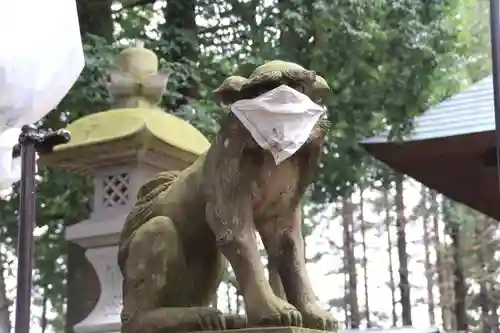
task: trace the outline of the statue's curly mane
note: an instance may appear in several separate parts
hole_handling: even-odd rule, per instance
[[[118,261],[120,266],[125,259],[127,254],[126,249],[130,240],[133,236],[135,231],[138,229],[152,217],[153,213],[152,208],[158,196],[169,188],[174,181],[178,178],[180,171],[166,171],[157,174],[143,185],[140,188],[137,195],[137,200],[132,210],[127,217],[120,236],[121,237]]]
[[[226,104],[231,104],[239,100],[246,99],[253,99],[281,85],[287,85],[307,95],[312,93],[316,76],[315,71],[290,69],[288,70],[270,71],[256,75],[246,80],[242,77],[231,77],[233,80],[226,80],[221,87],[217,88],[214,92],[219,100]]]

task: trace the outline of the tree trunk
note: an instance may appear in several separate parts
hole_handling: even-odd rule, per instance
[[[458,331],[457,324],[457,320],[455,308],[456,302],[456,298],[454,284],[454,278],[453,271],[454,267],[453,260],[453,252],[445,242],[444,247],[444,264],[446,296],[445,295],[446,303],[446,311],[448,312],[449,324],[450,330],[454,331]]]
[[[401,296],[402,316],[402,321],[403,325],[412,326],[411,309],[411,301],[408,266],[408,256],[406,246],[406,219],[404,211],[404,201],[403,188],[404,176],[400,173],[395,174],[395,188],[396,192],[395,197],[396,221],[397,233],[397,247],[399,263],[399,287]]]
[[[10,319],[10,310],[11,300],[7,296],[7,292],[5,280],[4,268],[5,260],[0,261],[0,333],[7,333],[11,332],[12,325]]]
[[[392,223],[391,214],[391,209],[389,199],[389,187],[384,190],[383,198],[384,202],[383,203],[385,210],[385,223],[387,238],[387,247],[389,266],[389,285],[391,293],[391,312],[392,326],[395,327],[397,326],[396,301],[396,288],[394,276],[393,259],[392,232],[391,227]]]
[[[362,247],[363,255],[362,259],[363,271],[363,278],[365,302],[365,318],[367,323],[366,325],[368,329],[372,327],[370,315],[369,299],[368,284],[367,254],[366,233],[366,222],[364,218],[364,198],[363,196],[364,192],[361,188],[360,195],[360,203],[359,207],[360,211],[360,222],[362,241]]]
[[[430,257],[430,253],[431,243],[429,229],[429,222],[430,212],[427,208],[427,190],[425,186],[422,186],[421,193],[422,200],[423,206],[423,237],[425,256],[424,262],[425,268],[425,274],[427,283],[427,302],[429,321],[431,325],[436,325],[435,314],[435,308],[433,291],[434,287],[434,279],[433,268],[431,264]]]
[[[487,284],[481,276],[480,278],[481,280],[479,284],[480,288],[478,297],[480,305],[480,320],[481,332],[488,333],[492,332],[492,328],[489,323],[490,319],[490,311],[489,306],[490,304],[488,300],[488,293]]]
[[[449,312],[447,307],[449,298],[448,296],[446,282],[446,269],[444,265],[443,254],[443,247],[441,243],[440,230],[439,226],[440,220],[439,209],[439,205],[436,191],[430,190],[429,194],[430,208],[430,213],[432,221],[433,235],[432,243],[436,254],[436,263],[435,268],[437,272],[437,279],[439,291],[439,306],[441,310],[441,318],[445,331],[451,328]]]
[[[497,271],[498,267],[496,258],[498,245],[497,232],[499,226],[498,222],[481,214],[484,233],[486,233],[488,241],[481,243],[483,247],[483,254],[485,265],[485,273],[487,277],[486,286],[487,284],[487,299],[489,304],[488,307],[489,313],[488,320],[490,332],[495,333],[500,332],[498,310],[499,305],[498,301],[499,299],[496,293],[496,290],[498,275]]]
[[[351,322],[349,312],[350,314],[349,307],[349,284],[348,275],[346,270],[345,267],[347,267],[346,263],[346,259],[344,255],[344,266],[343,270],[344,284],[344,290],[343,305],[343,309],[345,320],[345,325],[346,329],[350,328],[351,326]]]
[[[491,312],[490,319],[490,325],[492,328],[491,332],[496,333],[500,332],[499,323],[500,322],[498,313],[499,307],[498,299],[494,296],[496,293],[496,287],[493,283],[490,287],[489,293],[491,294],[489,298],[490,300],[490,308]]]
[[[113,22],[111,6],[112,0],[77,0],[76,2],[77,6],[80,28],[81,33],[84,38],[86,34],[93,34],[105,38],[108,42],[113,42]]]
[[[468,323],[466,303],[467,289],[463,268],[462,255],[462,251],[461,228],[460,223],[453,215],[454,206],[452,202],[447,199],[443,201],[443,215],[445,223],[445,229],[451,240],[451,244],[453,263],[453,286],[455,298],[455,303],[454,311],[456,322],[456,329],[460,331],[468,331]]]
[[[43,286],[43,290],[42,309],[40,324],[42,333],[46,333],[48,325],[47,315],[48,295],[48,288],[47,286]]]
[[[341,212],[343,227],[343,246],[347,276],[348,276],[348,299],[350,319],[350,327],[353,329],[358,329],[360,324],[360,315],[358,303],[357,286],[356,257],[355,259],[354,250],[355,242],[353,233],[354,215],[353,203],[350,197],[343,199]]]
[[[483,239],[485,232],[484,218],[478,214],[475,214],[477,217],[475,221],[475,229],[474,227],[475,237],[474,246],[476,250],[476,258],[481,270],[480,276],[478,277],[479,281],[479,293],[478,297],[480,306],[480,323],[482,333],[487,333],[491,332],[492,328],[489,323],[490,305],[488,294],[487,267],[485,260],[485,250],[486,244],[483,243]]]

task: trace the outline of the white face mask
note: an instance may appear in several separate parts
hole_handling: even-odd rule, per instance
[[[309,97],[286,85],[282,85],[274,89],[253,99],[241,100],[236,102],[231,105],[231,110],[238,118],[251,134],[255,141],[263,148],[270,151],[277,165],[295,153],[307,140],[316,123],[325,112],[325,108],[313,102]]]

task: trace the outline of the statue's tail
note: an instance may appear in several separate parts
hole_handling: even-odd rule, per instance
[[[174,181],[178,178],[180,171],[168,171],[159,173],[145,183],[139,190],[137,196],[137,200],[133,209],[127,217],[122,231],[120,236],[118,256],[118,263],[123,272],[124,265],[128,254],[128,246],[135,233],[141,226],[153,217],[153,206],[158,196],[169,188]]]

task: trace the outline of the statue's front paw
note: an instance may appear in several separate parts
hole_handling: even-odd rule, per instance
[[[207,308],[202,310],[198,316],[198,323],[200,330],[204,331],[221,330],[226,330],[225,316],[222,312],[215,308]]]
[[[303,325],[305,328],[321,330],[326,331],[337,332],[339,327],[338,322],[334,319],[333,315],[329,312],[320,308],[317,304],[312,304],[306,306],[303,311],[301,311],[303,321]]]
[[[278,297],[274,295],[265,300],[261,306],[249,311],[248,318],[249,324],[253,326],[291,326],[302,327],[302,317],[300,312],[292,305]]]

